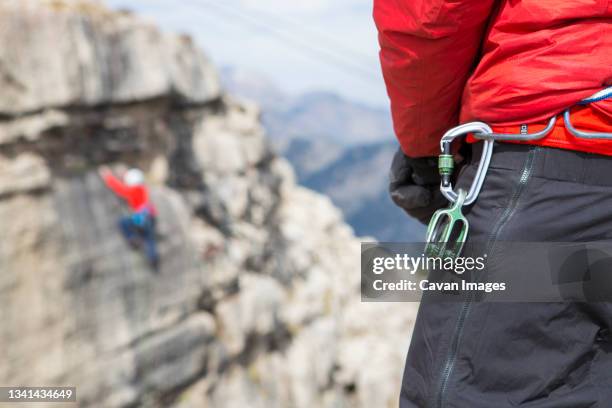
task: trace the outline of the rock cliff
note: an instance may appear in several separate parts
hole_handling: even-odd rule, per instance
[[[359,242],[328,199],[296,185],[290,165],[271,150],[260,124],[258,107],[236,102],[222,92],[214,67],[188,37],[159,32],[155,26],[126,12],[111,11],[92,1],[0,1],[0,269],[0,385],[75,385],[81,407],[177,406],[182,407],[279,407],[396,406],[402,367],[416,308],[410,304],[361,304],[359,293]],[[137,166],[145,170],[159,214],[160,271],[151,270],[140,253],[127,247],[117,228],[117,219],[126,211],[118,199],[104,187],[95,170],[102,164],[114,167]]]

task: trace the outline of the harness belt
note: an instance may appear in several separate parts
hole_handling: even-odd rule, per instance
[[[544,138],[552,132],[557,122],[557,116],[553,116],[543,130],[532,133],[526,131],[517,134],[501,133],[494,132],[490,126],[481,122],[470,122],[451,129],[444,134],[440,143],[441,153],[439,157],[438,164],[441,180],[440,191],[448,199],[451,204],[449,208],[436,211],[429,224],[426,235],[426,246],[425,251],[428,256],[451,257],[456,257],[461,254],[469,228],[469,223],[462,213],[462,207],[470,205],[476,200],[484,182],[492,156],[494,141],[510,141],[521,142],[538,140]],[[457,193],[453,188],[451,180],[454,167],[454,158],[451,152],[451,144],[456,138],[470,134],[475,138],[483,141],[482,153],[474,179],[467,192],[460,189]],[[612,133],[583,131],[576,128],[571,121],[570,107],[563,114],[563,120],[566,130],[579,139],[593,139],[612,140]],[[608,87],[581,101],[577,105],[586,105],[612,97],[612,87]]]

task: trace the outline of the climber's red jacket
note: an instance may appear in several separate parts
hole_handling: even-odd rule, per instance
[[[374,0],[374,18],[379,31],[380,58],[385,81],[390,99],[395,132],[405,153],[413,157],[438,155],[440,138],[445,131],[461,122],[481,120],[499,129],[517,128],[522,124],[545,124],[547,119],[612,84],[612,0]],[[599,140],[577,141],[566,132],[558,130],[555,135],[533,143],[612,155],[612,142]],[[612,101],[606,100],[582,109],[582,117],[588,117],[589,130],[612,131]]]
[[[143,185],[137,186],[129,186],[113,175],[110,171],[107,171],[102,174],[103,179],[106,184],[113,192],[126,201],[128,205],[133,211],[137,212],[145,210],[149,212],[152,216],[156,216],[156,210],[153,204],[150,202],[147,188]]]

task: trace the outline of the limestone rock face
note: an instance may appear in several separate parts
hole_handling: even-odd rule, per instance
[[[179,100],[192,103],[204,103],[218,97],[220,90],[216,72],[188,37],[166,34],[128,14],[111,13],[96,3],[56,1],[5,1],[0,4],[0,42],[3,46],[0,50],[0,74],[3,78],[4,89],[0,104],[0,114],[15,114],[52,107],[91,106],[113,103],[127,103],[172,94]]]
[[[0,119],[0,360],[0,384],[76,385],[80,407],[280,407],[395,406],[416,305],[406,304],[366,304],[360,302],[359,241],[327,198],[296,185],[290,165],[271,150],[261,126],[257,106],[239,104],[219,91],[216,72],[199,50],[187,39],[162,32],[133,16],[104,9],[100,4],[81,1],[41,1],[0,2]],[[151,270],[141,253],[125,245],[116,223],[126,211],[120,200],[105,188],[95,169],[104,163],[119,171],[129,165],[144,169],[159,213],[158,238],[162,261],[159,271]]]

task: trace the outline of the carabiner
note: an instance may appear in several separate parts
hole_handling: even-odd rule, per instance
[[[587,139],[612,139],[612,133],[602,132],[587,132],[576,129],[571,122],[570,113],[570,107],[564,111],[564,120],[566,128],[575,137]],[[579,102],[578,105],[586,105],[604,100],[612,97],[612,87],[608,87]]]
[[[564,120],[567,131],[576,137],[580,138],[589,139],[612,139],[612,133],[598,132],[589,132],[581,131],[575,128],[571,122],[570,115],[570,109],[567,109],[564,113]]]
[[[465,204],[467,194],[463,189],[459,189],[457,199],[453,205],[446,209],[437,210],[432,217],[427,230],[426,237],[425,255],[433,257],[450,257],[454,258],[460,255],[463,249],[469,229],[469,222],[462,212],[462,208]],[[448,244],[452,246],[447,249]],[[451,238],[454,238],[451,243]],[[459,230],[456,229],[458,225]]]
[[[492,129],[487,124],[480,122],[471,122],[456,127],[446,132],[442,138],[440,144],[442,154],[439,157],[439,167],[441,178],[441,184],[440,188],[441,192],[451,203],[455,203],[458,199],[458,195],[453,189],[451,178],[454,165],[453,157],[451,153],[450,145],[455,138],[471,133],[483,135],[492,134]],[[470,205],[475,201],[482,187],[490,162],[492,154],[494,139],[483,139],[484,146],[475,177],[470,188],[467,193],[463,205]]]

